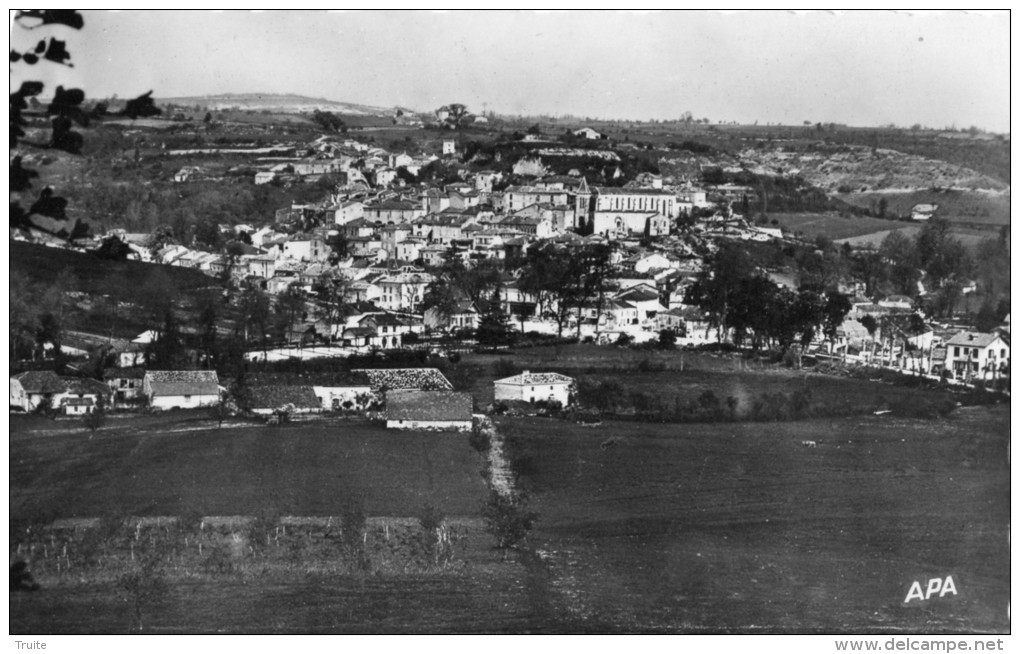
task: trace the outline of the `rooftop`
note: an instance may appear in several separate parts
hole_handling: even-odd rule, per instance
[[[355,373],[364,373],[368,378],[373,390],[404,390],[408,389],[421,390],[452,390],[453,386],[437,368],[394,368],[392,369],[362,369],[354,370]]]
[[[520,374],[493,382],[499,384],[518,385],[522,386],[529,385],[542,385],[569,384],[574,382],[574,379],[568,376],[557,373],[532,373],[529,371],[525,371]]]
[[[996,339],[1000,338],[999,334],[992,333],[987,333],[964,331],[955,335],[946,342],[946,346],[958,346],[977,347],[981,348],[990,346]]]
[[[442,421],[468,421],[472,420],[473,400],[471,394],[448,391],[395,390],[387,393],[386,400],[386,420]]]
[[[249,387],[246,391],[247,401],[250,408],[255,409],[278,409],[289,405],[297,409],[315,409],[321,407],[321,403],[310,385],[260,385]]]

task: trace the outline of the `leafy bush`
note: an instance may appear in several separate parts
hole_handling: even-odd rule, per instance
[[[524,541],[537,519],[537,514],[527,509],[527,497],[521,494],[506,496],[492,489],[488,498],[483,504],[481,511],[487,530],[496,538],[496,546],[501,549],[512,549]]]
[[[490,445],[489,434],[477,424],[474,424],[468,439],[470,446],[482,455],[488,452]]]

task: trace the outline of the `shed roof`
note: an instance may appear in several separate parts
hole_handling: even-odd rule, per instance
[[[23,389],[29,393],[59,393],[64,391],[65,387],[64,383],[54,371],[26,371],[12,377],[19,381]]]
[[[394,390],[412,389],[417,390],[452,390],[453,386],[439,370],[434,368],[395,368],[391,369],[358,369],[351,371],[357,373],[364,373],[368,378],[373,390],[379,390],[383,388]]]
[[[544,385],[567,384],[573,383],[574,379],[568,376],[557,373],[533,373],[525,371],[521,374],[495,381],[496,384],[502,384],[523,386],[530,385]]]
[[[160,396],[193,395],[217,395],[219,391],[219,384],[217,375],[215,371],[199,370],[195,371],[147,371],[145,378],[145,382],[153,395]]]
[[[468,421],[472,420],[473,399],[471,394],[448,391],[397,390],[388,392],[386,398],[386,419],[391,420],[442,421]]]
[[[249,387],[246,392],[248,404],[251,409],[277,409],[289,405],[299,409],[312,409],[321,408],[321,403],[315,394],[311,385],[260,385]]]

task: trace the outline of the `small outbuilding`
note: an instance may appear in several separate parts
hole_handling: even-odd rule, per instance
[[[280,412],[300,414],[315,413],[321,413],[323,409],[321,402],[310,385],[259,385],[248,388],[245,393],[245,399],[248,409],[253,413],[260,415],[272,415]]]
[[[158,409],[185,408],[194,408],[217,405],[220,401],[218,377],[216,371],[204,370],[193,371],[147,371],[143,380],[143,394],[148,400],[151,407]]]
[[[518,375],[494,381],[494,397],[496,401],[542,402],[557,401],[563,406],[568,406],[573,400],[573,391],[576,386],[574,378],[557,373],[532,373],[527,370]]]
[[[450,391],[395,390],[386,393],[386,405],[385,414],[387,427],[398,429],[424,429],[465,431],[472,428],[473,399],[470,394]]]

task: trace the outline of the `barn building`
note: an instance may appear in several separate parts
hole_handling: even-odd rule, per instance
[[[152,408],[162,409],[181,408],[194,408],[217,405],[220,401],[218,377],[215,371],[197,370],[199,371],[147,371],[143,380],[143,393]]]
[[[499,401],[515,401],[531,403],[545,401],[557,401],[563,406],[567,406],[571,403],[575,380],[570,377],[557,373],[532,373],[527,370],[518,375],[494,381],[494,400]]]
[[[465,431],[472,428],[473,397],[469,394],[449,391],[432,391],[399,390],[386,392],[386,427],[398,429],[424,429]]]

